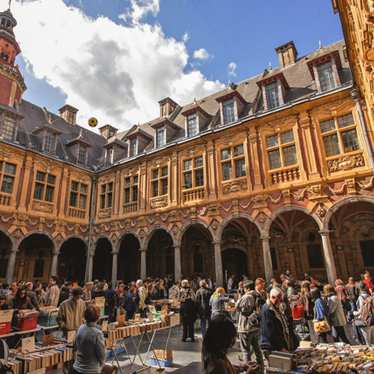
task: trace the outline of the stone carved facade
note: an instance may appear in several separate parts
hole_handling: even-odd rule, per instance
[[[233,126],[223,127],[191,140],[97,171],[48,156],[6,141],[0,143],[0,162],[16,165],[12,194],[0,193],[0,269],[5,264],[1,277],[8,279],[29,277],[38,280],[46,280],[50,274],[72,276],[65,272],[78,261],[80,278],[106,277],[113,280],[150,275],[164,275],[171,271],[177,279],[200,271],[222,283],[227,272],[242,271],[253,277],[260,275],[268,278],[289,268],[299,276],[305,271],[333,281],[337,275],[344,277],[374,266],[366,249],[359,245],[374,243],[374,194],[372,113],[366,109],[374,107],[370,99],[374,93],[365,82],[372,76],[360,66],[354,66],[354,74],[361,74],[358,80],[363,99],[358,98],[356,89],[349,84],[312,100],[299,102],[281,110],[241,120]],[[352,113],[359,146],[354,151],[334,156],[326,156],[320,123],[327,119],[339,117]],[[268,156],[268,138],[284,132],[292,132],[297,161],[290,167],[271,168]],[[242,145],[243,175],[226,180],[223,175],[222,150]],[[185,161],[202,157],[203,184],[186,190],[183,183]],[[36,180],[38,171],[55,176],[53,197],[50,202],[35,199]],[[152,196],[154,170],[167,167],[167,192],[160,196]],[[84,208],[71,207],[72,182],[86,185],[86,203]],[[137,177],[136,198],[130,205],[125,200],[126,178]],[[356,3],[352,1],[335,2],[345,21],[346,13]],[[343,26],[348,27],[349,44],[356,34],[343,21]],[[1,109],[0,117],[8,113]]]

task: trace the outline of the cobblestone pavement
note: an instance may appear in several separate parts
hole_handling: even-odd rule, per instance
[[[195,342],[182,342],[181,340],[182,332],[180,327],[179,327],[172,330],[169,342],[169,349],[172,349],[173,353],[173,367],[164,369],[163,373],[186,374],[197,374],[202,373],[201,360],[201,350],[202,340],[201,335],[197,334],[195,336]],[[140,367],[136,366],[130,367],[129,362],[126,358],[126,354],[120,354],[119,356],[120,365],[122,369],[122,374],[128,374],[136,372]],[[156,349],[164,349],[167,335],[167,331],[157,333],[153,347]],[[239,351],[238,347],[234,347],[230,353],[230,359],[235,363],[239,363]],[[143,344],[141,349],[143,360],[146,361],[146,356],[147,344]],[[158,373],[157,368],[151,368],[142,371],[143,374]],[[127,344],[128,351],[132,354],[135,352],[130,343]],[[135,362],[140,365],[140,360],[138,357]]]

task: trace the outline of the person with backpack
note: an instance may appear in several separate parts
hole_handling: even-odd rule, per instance
[[[200,320],[200,326],[203,339],[204,338],[210,319],[211,312],[209,303],[212,291],[208,287],[206,280],[200,280],[200,287],[196,293],[196,302],[198,313]]]
[[[327,300],[328,312],[328,318],[333,328],[333,335],[336,342],[340,340],[346,344],[350,344],[345,332],[344,326],[345,327],[347,323],[346,317],[341,300],[339,299],[333,286],[329,284],[324,286],[324,293]]]
[[[370,344],[371,340],[370,337],[371,328],[374,324],[374,302],[373,298],[369,293],[365,284],[361,282],[360,287],[360,294],[357,301],[357,311],[354,312],[355,318],[354,322],[357,329],[358,335],[359,340],[361,344]]]
[[[259,343],[260,320],[261,306],[259,300],[254,291],[254,285],[253,281],[246,281],[244,284],[245,293],[236,303],[236,310],[238,314],[238,331],[241,349],[243,356],[244,363],[251,361],[251,351],[253,350],[256,356],[256,360],[262,374],[264,370],[264,362]]]

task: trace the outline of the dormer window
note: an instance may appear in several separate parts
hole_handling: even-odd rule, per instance
[[[129,157],[136,156],[138,153],[138,143],[137,138],[135,138],[130,140],[129,155]]]
[[[320,92],[324,92],[335,89],[336,87],[340,86],[341,82],[340,77],[340,73],[342,69],[341,61],[339,51],[334,51],[327,54],[318,57],[308,62],[308,66],[312,76],[315,81],[317,90]]]
[[[87,153],[87,147],[82,144],[79,144],[78,149],[78,163],[86,165]],[[114,150],[112,149],[111,149],[112,151]]]
[[[166,143],[166,129],[165,127],[161,127],[156,130],[156,145],[157,147],[161,147],[165,145]]]
[[[320,87],[321,92],[322,91],[326,91],[334,89],[336,87],[336,83],[334,79],[334,74],[332,65],[331,61],[327,62],[319,65],[317,65],[317,70]]]
[[[236,120],[235,109],[235,103],[233,99],[231,99],[222,103],[223,109],[222,107],[223,113],[223,120],[224,124],[226,124],[234,122]]]
[[[114,150],[112,146],[111,148],[107,149],[106,152],[106,159],[109,164],[113,164],[114,160]]]
[[[46,132],[44,136],[44,141],[43,148],[44,152],[49,153],[54,153],[56,149],[56,135],[52,133],[48,132]]]
[[[1,128],[1,132],[0,136],[3,140],[8,141],[14,141],[15,137],[16,129],[16,122],[13,118],[5,117],[2,124]]]
[[[198,134],[199,131],[198,126],[198,117],[196,113],[192,114],[191,114],[186,117],[187,126],[187,130],[186,133],[187,137],[192,137]]]
[[[261,90],[262,94],[264,110],[271,110],[279,107],[285,104],[286,100],[286,94],[289,87],[288,83],[284,76],[282,72],[268,76],[270,72],[264,72],[264,78],[257,82],[257,84]]]
[[[269,110],[280,106],[278,90],[278,85],[276,81],[265,86],[266,99],[267,105],[267,109]]]

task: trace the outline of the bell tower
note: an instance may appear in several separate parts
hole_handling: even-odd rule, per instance
[[[20,53],[21,50],[15,37],[13,29],[17,24],[17,20],[13,17],[10,8],[0,13],[0,104],[6,106],[14,107],[21,101],[22,95],[26,88],[22,74],[20,72],[18,67],[15,63],[16,56]]]

